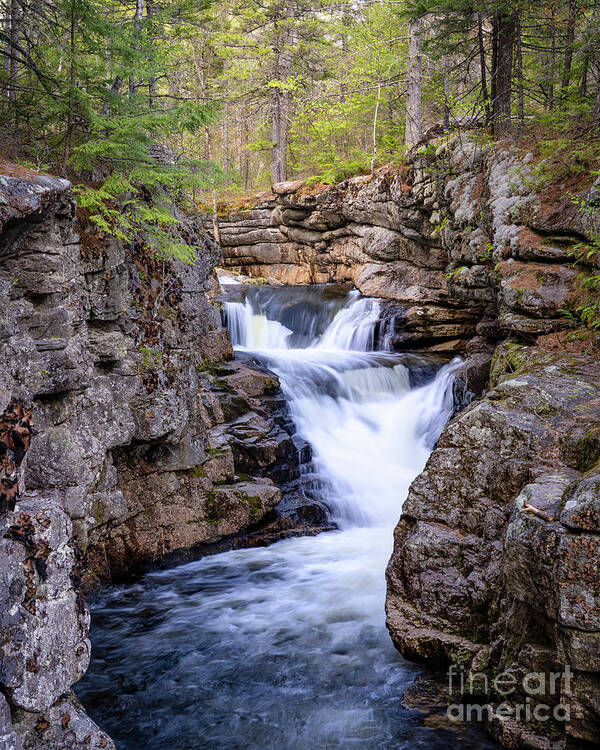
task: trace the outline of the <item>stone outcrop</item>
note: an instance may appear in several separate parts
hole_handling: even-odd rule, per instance
[[[577,205],[566,196],[549,200],[533,187],[531,154],[524,155],[513,148],[485,145],[473,137],[459,137],[413,149],[403,170],[383,169],[370,176],[353,178],[333,187],[308,188],[301,182],[278,185],[241,208],[221,207],[218,225],[225,267],[273,283],[292,284],[350,282],[366,295],[384,299],[383,330],[394,348],[467,352],[467,343],[478,333],[480,361],[485,347],[489,364],[495,342],[512,333],[528,336],[555,331],[564,326],[564,310],[572,307],[581,290],[569,251],[597,230],[597,212],[589,211],[591,196]],[[204,219],[208,228],[213,218]]]
[[[448,257],[431,221],[432,208],[424,207],[421,196],[411,190],[405,176],[384,172],[373,178],[359,177],[321,191],[306,190],[300,182],[275,187],[273,193],[257,196],[256,205],[219,217],[219,230],[224,266],[254,277],[262,277],[271,283],[300,284],[333,282],[354,284],[363,294],[394,301],[395,340],[398,348],[460,349],[473,333],[486,305],[478,298],[452,300],[445,275]]]
[[[262,543],[256,526],[264,519],[269,539],[277,521],[280,535],[294,533],[293,503],[288,496],[282,515],[276,509],[289,482],[297,478],[302,444],[292,433],[277,379],[248,363],[234,362],[228,333],[222,326],[218,309],[210,301],[219,249],[203,232],[199,219],[177,214],[179,238],[199,248],[194,265],[157,260],[140,238],[129,246],[98,234],[75,205],[68,181],[32,175],[24,178],[0,177],[0,547],[0,685],[3,747],[113,747],[112,741],[86,716],[70,688],[87,669],[90,653],[88,612],[82,593],[83,583],[112,580],[169,558],[179,550],[210,544],[240,533],[253,533],[252,543]]]
[[[406,656],[444,667],[453,664],[481,681],[483,673],[490,679],[479,701],[497,706],[507,700],[525,705],[527,697],[540,704],[570,706],[569,722],[540,721],[537,730],[549,748],[551,736],[593,741],[600,737],[600,663],[597,658],[600,641],[599,601],[599,533],[600,388],[597,359],[587,354],[546,351],[543,340],[534,348],[508,341],[496,350],[490,391],[458,416],[444,432],[425,469],[412,485],[395,534],[394,551],[388,567],[387,623],[394,642]],[[554,692],[528,695],[518,690],[506,697],[491,688],[493,678],[508,669],[520,682],[527,673],[563,672],[567,664],[574,672],[569,685],[563,679]],[[510,746],[523,744],[531,729],[509,716],[494,723],[495,734]]]

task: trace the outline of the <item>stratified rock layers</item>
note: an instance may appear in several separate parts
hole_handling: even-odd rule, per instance
[[[373,175],[351,179],[331,187],[310,190],[300,182],[274,186],[272,192],[258,195],[253,203],[236,210],[223,206],[218,224],[224,266],[274,283],[293,284],[350,282],[366,295],[386,299],[387,332],[395,348],[462,352],[475,334],[478,321],[493,319],[496,327],[478,330],[489,345],[510,333],[533,336],[558,330],[564,325],[563,311],[572,306],[580,288],[569,250],[600,230],[598,212],[590,210],[584,199],[575,203],[566,194],[549,202],[532,187],[531,160],[510,147],[485,146],[470,136],[411,151],[403,170],[383,169]],[[212,217],[204,219],[207,229],[212,223]]]

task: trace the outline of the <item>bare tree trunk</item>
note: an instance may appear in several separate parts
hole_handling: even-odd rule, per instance
[[[523,131],[525,117],[524,98],[523,66],[522,49],[522,37],[521,16],[519,15],[517,19],[516,40],[517,47],[516,54],[516,71],[518,82],[517,86],[518,96],[518,105],[519,131],[521,134]]]
[[[248,117],[244,109],[241,114],[242,118],[241,124],[242,134],[241,141],[242,139],[242,170],[244,178],[244,189],[247,193],[251,186],[250,165],[250,157],[248,149],[249,132],[248,125]]]
[[[494,63],[492,73],[493,103],[493,125],[494,135],[501,135],[507,132],[511,126],[511,115],[513,56],[516,26],[516,20],[514,15],[506,15],[498,13],[494,19]]]
[[[596,95],[595,118],[596,130],[600,132],[600,57],[598,57],[596,61],[597,92]]]
[[[423,25],[422,20],[419,19],[410,23],[409,32],[409,56],[407,92],[405,144],[409,148],[418,142],[422,136],[423,125],[422,120],[422,39]]]
[[[226,101],[224,105],[222,134],[223,142],[223,164],[225,172],[229,173],[231,169],[229,135],[229,111],[228,104]]]
[[[10,5],[10,52],[9,75],[9,100],[15,104],[17,100],[18,76],[18,65],[15,48],[19,44],[20,30],[20,11],[19,0],[11,0]]]
[[[583,97],[587,97],[588,81],[589,65],[590,61],[589,57],[589,53],[585,53],[583,60],[583,67],[581,75],[580,84],[580,95]]]
[[[75,1],[71,0],[70,7],[70,85],[68,95],[68,112],[63,161],[63,170],[66,176],[68,161],[70,157],[73,123],[73,99],[75,87],[75,28],[76,24]]]
[[[10,95],[9,75],[11,58],[11,35],[12,23],[11,2],[7,1],[6,3],[3,3],[4,21],[4,31],[5,35],[3,67],[7,83],[5,89],[3,86],[3,93]]]
[[[136,46],[140,36],[143,18],[144,0],[136,0],[136,8],[134,18],[134,46]],[[136,83],[133,77],[129,76],[129,93],[135,93],[136,87]]]
[[[450,100],[450,60],[449,56],[445,56],[444,61],[444,126],[447,130],[450,125],[450,117],[451,113]]]
[[[574,44],[577,12],[577,0],[570,0],[569,5],[567,24],[566,42],[563,69],[563,73],[561,85],[561,97],[566,99],[571,78],[571,74],[573,55],[573,48]]]
[[[155,106],[156,86],[156,81],[155,77],[151,75],[148,82],[148,105],[150,110],[153,110]],[[155,11],[155,5],[154,0],[146,0],[146,13],[148,18],[152,17]],[[149,53],[151,58],[151,62],[154,62],[153,49],[151,45]]]
[[[556,61],[556,35],[555,12],[555,8],[552,4],[552,12],[550,21],[551,25],[551,51],[550,62],[547,68],[547,107],[550,112],[554,110],[554,81]]]
[[[377,157],[377,133],[378,117],[380,105],[381,97],[381,82],[378,87],[378,91],[376,105],[374,115],[372,134],[373,154],[372,159],[370,165],[370,171],[373,173]]]
[[[274,184],[284,182],[287,178],[287,156],[289,125],[290,95],[284,84],[290,76],[292,60],[291,47],[293,35],[290,23],[293,16],[293,11],[291,1],[287,0],[283,9],[283,18],[276,19],[275,43],[274,48],[274,79],[284,85],[273,87],[272,102],[272,180]]]
[[[496,94],[497,75],[498,59],[498,35],[497,20],[495,16],[492,21],[492,48],[491,71],[490,91],[491,103],[491,115],[490,122],[493,128]]]
[[[478,40],[480,64],[481,89],[484,106],[486,126],[490,124],[491,119],[490,102],[488,90],[487,80],[486,55],[483,31],[483,25],[482,14],[478,12]]]

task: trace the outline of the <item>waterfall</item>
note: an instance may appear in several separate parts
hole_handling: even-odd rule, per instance
[[[318,348],[327,349],[366,351],[374,349],[374,340],[375,326],[378,320],[380,311],[380,304],[378,300],[360,297],[358,292],[354,291],[349,294],[349,300],[345,307],[339,311],[317,344]]]
[[[107,728],[123,749],[185,750],[202,746],[217,750],[242,747],[254,750],[344,750],[351,747],[443,750],[491,747],[481,735],[470,737],[470,727],[456,734],[425,726],[401,705],[401,696],[421,669],[404,661],[393,648],[384,625],[385,567],[392,548],[393,532],[411,481],[424,467],[430,451],[454,408],[453,393],[457,362],[436,368],[419,357],[373,350],[379,303],[332,287],[277,288],[251,288],[245,301],[226,304],[226,318],[236,349],[250,351],[277,374],[298,432],[312,445],[314,459],[306,475],[330,509],[341,530],[316,536],[287,539],[267,548],[232,551],[148,575],[136,584],[107,590],[93,610],[93,661],[78,690],[94,718]]]
[[[318,300],[316,310],[314,288],[298,287],[291,302],[282,288],[258,287],[249,290],[245,302],[225,302],[225,316],[234,347],[239,349],[260,350],[302,348],[319,348],[325,350],[352,351],[369,351],[374,349],[375,343],[374,334],[380,311],[380,300],[361,297],[356,290],[328,299]],[[299,346],[294,337],[301,339],[304,346]]]
[[[330,318],[320,334],[309,324],[312,335],[310,344],[301,348],[292,346],[296,325],[306,326],[306,311],[296,310],[294,316],[288,316],[289,329],[270,317],[273,301],[276,313],[281,314],[289,294],[288,289],[251,290],[244,303],[232,302],[226,304],[226,318],[235,348],[255,353],[278,375],[293,418],[300,433],[312,445],[315,474],[327,479],[322,489],[323,497],[339,526],[392,524],[398,519],[410,482],[423,467],[429,453],[453,409],[453,384],[458,362],[443,367],[433,381],[419,388],[411,389],[409,368],[402,362],[402,356],[373,351],[380,310],[380,300],[363,297],[356,291],[340,293],[341,302],[328,310]]]
[[[246,299],[246,303],[230,302],[226,303],[227,322],[233,346],[239,349],[259,350],[266,349],[288,349],[287,340],[293,332],[277,321],[270,320],[263,314],[254,310],[250,301]]]

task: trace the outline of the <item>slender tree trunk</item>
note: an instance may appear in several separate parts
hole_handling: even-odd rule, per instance
[[[290,76],[292,60],[291,49],[293,38],[291,23],[293,12],[291,1],[287,0],[283,9],[283,18],[276,19],[276,26],[274,56],[274,80],[282,82],[283,86],[273,86],[272,103],[272,180],[274,184],[284,182],[287,178],[287,157],[289,126],[290,95],[285,85]]]
[[[155,109],[156,83],[156,78],[152,75],[151,75],[148,82],[148,105],[150,110]],[[155,4],[154,0],[146,0],[146,13],[148,18],[151,19],[155,12]],[[152,62],[154,62],[153,48],[150,44],[149,53]]]
[[[378,117],[380,105],[381,97],[381,82],[378,87],[378,91],[376,105],[374,115],[372,134],[373,154],[370,166],[370,171],[373,173],[377,157],[377,133]]]
[[[110,48],[110,40],[107,36],[105,39],[105,60],[107,75],[105,86],[108,93],[108,95],[102,107],[101,112],[102,116],[106,116],[110,113],[111,95],[118,93],[124,80],[121,76],[115,76],[113,79],[112,70],[112,64]]]
[[[563,72],[561,86],[561,96],[564,100],[567,95],[570,82],[573,57],[573,49],[575,37],[575,33],[577,12],[577,0],[570,0],[569,4],[567,24],[565,53],[564,55]]]
[[[10,84],[9,77],[12,49],[11,50],[12,11],[12,2],[6,2],[4,22],[4,31],[6,38],[3,46],[4,50],[3,68],[7,82],[6,87],[3,92],[10,96]]]
[[[143,18],[144,0],[136,0],[136,8],[134,18],[134,32],[133,36],[134,48],[136,47],[140,36]],[[136,89],[136,83],[132,75],[129,78],[129,92],[133,94]]]
[[[491,105],[491,112],[490,123],[493,128],[495,110],[497,78],[498,58],[498,26],[497,19],[495,16],[492,21],[492,48],[491,71],[490,91]]]
[[[521,134],[523,130],[525,118],[524,93],[523,70],[522,41],[522,34],[521,17],[519,13],[517,20],[516,39],[517,48],[516,51],[516,73],[518,81],[517,87],[518,103],[519,131]]]
[[[547,68],[547,107],[550,112],[554,110],[554,83],[556,60],[556,34],[555,11],[554,5],[552,5],[552,12],[550,21],[551,25],[551,49],[550,62]]]
[[[489,97],[487,79],[486,54],[483,27],[482,13],[478,13],[478,39],[480,67],[481,91],[485,114],[485,121],[486,125],[490,125],[491,117],[490,102]]]
[[[595,118],[596,130],[600,133],[600,55],[596,61],[597,92],[596,95]]]
[[[229,134],[229,110],[228,103],[225,101],[223,116],[222,136],[223,140],[223,162],[224,170],[228,173],[231,169]]]
[[[244,189],[247,193],[251,186],[250,165],[250,155],[248,149],[249,133],[247,112],[243,109],[241,114],[242,118],[241,125],[242,134],[241,132],[242,148],[242,169],[244,180]]]
[[[492,72],[493,104],[493,129],[495,135],[501,135],[507,132],[511,126],[511,116],[513,56],[516,26],[516,20],[514,15],[505,15],[500,13],[495,16],[494,23],[494,64]]]
[[[68,95],[68,112],[63,161],[63,170],[66,176],[68,161],[70,157],[73,125],[73,101],[74,97],[76,72],[75,67],[75,41],[76,17],[75,0],[71,0],[70,7],[70,38],[70,85]]]
[[[444,126],[447,130],[450,126],[450,117],[451,113],[450,100],[450,58],[445,55],[444,62]]]
[[[19,44],[20,32],[20,9],[19,0],[10,0],[10,46],[9,81],[9,98],[12,103],[16,103],[18,94],[18,65],[15,48]]]
[[[418,19],[410,24],[409,31],[409,55],[408,72],[406,118],[405,145],[409,148],[415,144],[421,139],[423,130],[422,115],[422,39],[423,25],[422,20]]]
[[[589,65],[590,61],[589,52],[584,55],[581,77],[580,82],[580,95],[583,97],[587,97],[588,81]]]

